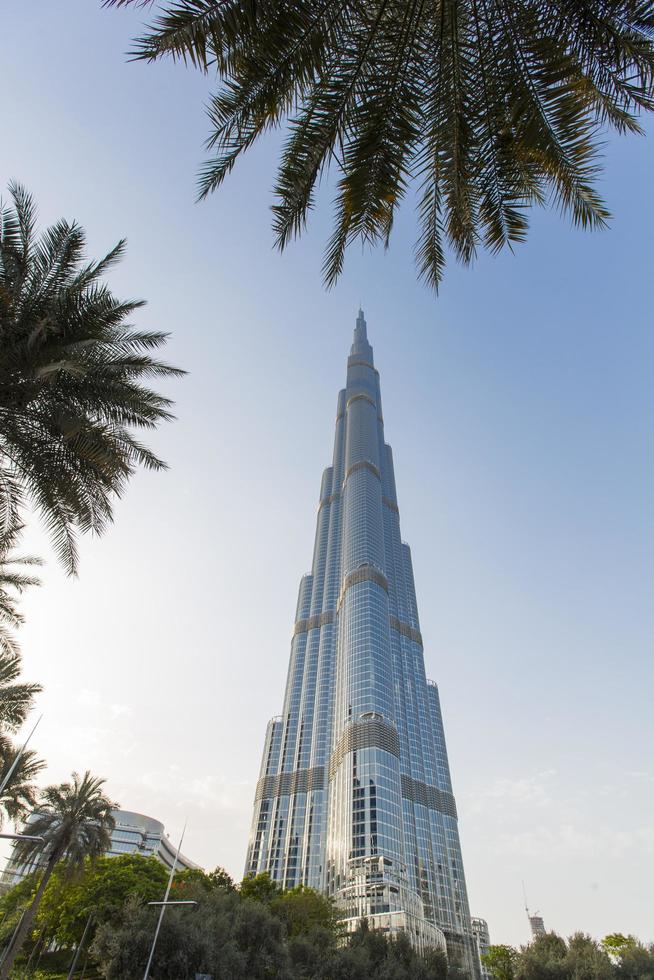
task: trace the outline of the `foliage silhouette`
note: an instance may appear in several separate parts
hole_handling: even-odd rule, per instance
[[[403,0],[157,0],[154,19],[135,45],[132,55],[150,62],[168,56],[216,75],[219,86],[209,105],[211,158],[202,169],[200,183],[202,197],[219,187],[240,158],[266,131],[285,126],[286,138],[278,171],[273,212],[277,245],[282,249],[304,229],[319,183],[331,165],[337,170],[333,232],[326,249],[323,279],[331,286],[341,273],[346,247],[354,241],[387,246],[398,206],[414,186],[419,227],[416,256],[419,277],[435,288],[443,278],[446,245],[466,264],[481,247],[496,251],[526,239],[528,207],[549,202],[582,227],[603,228],[609,215],[596,189],[602,128],[639,133],[638,113],[654,105],[654,2],[648,0],[460,0],[456,3]],[[105,5],[152,7],[154,0],[105,0]]]
[[[24,187],[16,183],[10,185],[11,202],[0,209],[0,541],[17,530],[28,505],[39,511],[52,538],[57,555],[70,574],[78,570],[77,539],[80,532],[101,533],[112,519],[112,506],[139,465],[159,471],[166,465],[133,435],[133,429],[152,429],[172,416],[170,399],[150,389],[148,379],[176,377],[184,373],[151,356],[165,343],[166,334],[132,330],[126,321],[144,303],[118,300],[103,281],[105,274],[124,256],[125,242],[121,241],[100,261],[84,262],[85,232],[78,224],[60,220],[37,237],[35,203]]]

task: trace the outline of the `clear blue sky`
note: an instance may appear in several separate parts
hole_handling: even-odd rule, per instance
[[[222,192],[203,204],[194,204],[196,167],[201,162],[208,80],[180,66],[128,64],[124,56],[140,18],[133,12],[103,11],[95,0],[36,1],[3,5],[3,138],[0,150],[0,184],[16,176],[36,194],[44,224],[65,214],[86,226],[94,256],[127,236],[128,256],[110,279],[119,295],[148,299],[138,325],[171,331],[168,357],[191,373],[171,386],[180,419],[152,439],[172,467],[169,475],[140,475],[118,507],[116,525],[102,540],[85,542],[79,581],[66,580],[51,560],[41,589],[26,600],[25,674],[46,684],[38,743],[53,781],[86,766],[108,778],[108,792],[124,806],[162,818],[173,835],[189,817],[185,849],[191,858],[241,874],[265,723],[280,710],[298,581],[310,561],[320,474],[330,457],[335,405],[359,300],[364,307],[382,381],[387,436],[394,449],[403,534],[412,546],[428,673],[440,683],[473,913],[487,917],[493,941],[527,941],[520,879],[549,926],[565,934],[579,928],[599,936],[619,929],[653,941],[654,783],[652,699],[654,487],[651,179],[654,141],[632,138],[607,145],[604,190],[615,216],[610,232],[592,236],[572,229],[554,213],[535,213],[530,241],[514,255],[480,259],[472,271],[451,266],[439,299],[416,284],[412,256],[415,220],[409,207],[400,215],[388,253],[352,251],[339,287],[325,294],[320,281],[321,251],[330,226],[328,193],[303,239],[282,256],[272,250],[269,207],[279,140],[274,137],[246,157]]]

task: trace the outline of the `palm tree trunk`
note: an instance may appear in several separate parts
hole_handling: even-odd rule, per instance
[[[25,913],[15,936],[0,967],[0,980],[8,980],[15,960],[31,929],[39,905],[48,882],[59,859],[59,854],[56,852],[51,855],[46,865],[33,901]]]

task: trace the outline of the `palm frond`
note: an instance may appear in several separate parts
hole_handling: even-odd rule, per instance
[[[15,860],[21,864],[28,864],[42,853],[54,860],[62,860],[72,874],[79,869],[87,858],[94,860],[109,849],[112,831],[115,825],[113,813],[117,806],[103,792],[104,780],[93,776],[88,771],[82,775],[73,772],[72,781],[46,787],[42,792],[35,812],[29,823],[30,835],[43,838],[45,843],[23,840],[17,841],[15,848]]]
[[[624,134],[641,132],[640,113],[654,109],[654,0],[439,0],[434,4],[421,0],[243,0],[106,0],[106,6],[149,6],[157,13],[136,44],[134,57],[151,61],[168,56],[216,74],[218,87],[209,104],[210,158],[200,169],[200,194],[203,198],[220,187],[241,156],[268,130],[285,125],[287,132],[274,191],[273,228],[280,249],[304,230],[318,184],[332,164],[337,173],[333,225],[323,268],[326,285],[334,284],[342,270],[346,250],[354,241],[387,246],[397,208],[415,181],[420,232],[416,253],[419,277],[436,289],[442,279],[448,251],[469,264],[482,247],[494,252],[526,240],[529,209],[534,205],[554,206],[584,229],[605,228],[610,215],[598,191],[602,139],[607,127]]]
[[[90,531],[100,535],[112,519],[112,506],[139,465],[163,470],[163,462],[134,437],[137,429],[150,429],[173,418],[170,400],[148,387],[149,379],[179,377],[185,373],[155,356],[168,337],[160,332],[135,330],[128,319],[143,305],[141,301],[118,300],[102,278],[124,256],[124,239],[98,261],[85,262],[86,235],[78,224],[61,219],[36,238],[36,210],[29,194],[17,184],[10,186],[13,206],[4,207],[0,215],[0,531],[0,540],[19,529],[24,508],[31,505],[41,514],[59,559],[70,573],[76,572],[79,535]],[[30,576],[13,567],[13,588],[19,591],[33,582]],[[0,644],[6,652],[14,648],[11,637],[0,631]]]
[[[19,556],[12,552],[18,543],[23,527],[17,519],[0,534],[0,725],[2,724],[3,706],[7,693],[2,686],[16,679],[20,672],[20,653],[18,644],[13,631],[23,623],[23,617],[17,605],[17,599],[28,587],[40,585],[40,581],[37,576],[25,571],[25,567],[30,568],[41,564],[40,559],[30,556]],[[11,722],[8,727],[16,727],[23,721],[22,717]]]
[[[37,790],[35,781],[47,764],[32,750],[23,751],[18,759],[20,749],[13,745],[6,735],[0,735],[0,784],[9,776],[9,779],[0,795],[0,827],[2,823],[2,814],[6,815],[14,823],[25,818],[35,807],[37,799]]]

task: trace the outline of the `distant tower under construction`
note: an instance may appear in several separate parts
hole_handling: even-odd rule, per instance
[[[543,918],[538,913],[530,914],[527,908],[527,913],[530,925],[532,937],[534,939],[541,935],[545,934],[546,931]]]
[[[536,939],[537,937],[546,933],[544,922],[538,911],[532,914],[529,909],[527,899],[524,880],[522,884],[525,904],[525,909],[530,926],[532,939]]]

